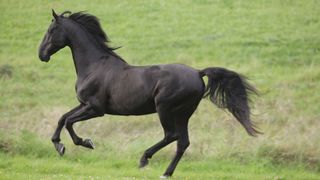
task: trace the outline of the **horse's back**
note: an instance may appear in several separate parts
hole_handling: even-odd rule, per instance
[[[166,65],[162,65],[161,68],[165,73],[165,74],[169,75],[171,83],[180,89],[197,90],[201,91],[204,86],[203,80],[202,79],[199,73],[199,71],[191,67],[181,64],[168,64]]]

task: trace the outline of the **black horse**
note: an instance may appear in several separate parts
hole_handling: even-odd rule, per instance
[[[67,11],[58,16],[52,9],[53,19],[47,31],[39,48],[39,58],[43,61],[48,62],[53,54],[66,46],[70,46],[77,75],[76,90],[79,105],[62,116],[51,140],[59,154],[64,155],[65,147],[60,141],[60,132],[65,125],[75,145],[79,145],[93,149],[94,145],[90,139],[82,139],[75,132],[73,128],[74,123],[107,114],[116,115],[140,115],[158,113],[164,132],[164,138],[160,141],[146,150],[140,160],[140,167],[146,166],[150,158],[158,151],[170,143],[177,140],[177,151],[172,161],[162,177],[167,177],[172,175],[181,157],[189,145],[188,128],[188,121],[203,97],[207,97],[220,108],[227,108],[243,126],[250,135],[254,136],[259,133],[250,120],[250,109],[248,105],[248,93],[256,93],[255,89],[246,82],[245,78],[235,72],[222,68],[215,67],[197,70],[182,64],[173,64],[146,66],[133,66],[128,64],[107,45],[108,39],[95,16],[81,12],[73,13]],[[208,82],[206,87],[202,77],[208,76]]]

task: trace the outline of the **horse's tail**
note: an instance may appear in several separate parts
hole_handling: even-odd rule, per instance
[[[257,94],[257,90],[247,82],[245,77],[242,76],[235,72],[223,68],[211,67],[200,71],[200,76],[208,76],[208,82],[207,86],[205,90],[204,97],[208,97],[212,102],[220,108],[227,108],[234,116],[243,126],[246,130],[249,135],[254,136],[262,133],[257,130],[256,127],[250,119],[250,108],[248,104],[249,99],[248,94],[252,93]]]

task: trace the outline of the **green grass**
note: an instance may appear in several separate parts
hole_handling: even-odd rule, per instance
[[[98,142],[98,148],[93,151],[82,148],[72,146],[71,142],[67,142],[67,150],[65,156],[61,157],[57,155],[50,142],[47,142],[33,134],[23,130],[19,136],[10,137],[6,136],[2,142],[7,142],[7,144],[1,144],[0,160],[0,171],[1,179],[38,179],[156,179],[161,175],[173,153],[168,151],[160,153],[154,156],[147,168],[143,169],[138,169],[138,158],[141,153],[133,151],[125,153],[121,153],[117,149],[105,142]],[[300,179],[317,179],[320,173],[306,168],[306,166],[300,163],[276,164],[269,159],[265,158],[259,158],[246,156],[242,158],[240,156],[236,157],[207,157],[205,156],[197,157],[192,154],[187,153],[183,159],[173,179]]]
[[[78,11],[85,10],[99,17],[103,27],[112,41],[111,46],[124,46],[116,52],[131,64],[140,65],[170,63],[183,63],[200,69],[212,66],[225,67],[246,75],[261,92],[261,97],[252,97],[253,117],[265,134],[257,138],[248,137],[244,130],[231,115],[216,108],[207,101],[203,101],[191,119],[189,124],[191,145],[174,175],[179,179],[318,179],[320,170],[320,120],[320,92],[320,59],[320,19],[319,2],[315,0],[304,1],[294,0],[271,0],[243,1],[239,0],[137,1],[67,1],[14,0],[8,1],[0,0],[1,19],[0,24],[0,178],[12,179],[29,177],[33,179],[58,179],[62,178],[87,179],[94,177],[102,179],[153,179],[162,174],[175,150],[175,145],[171,145],[157,154],[151,162],[150,167],[143,171],[136,169],[138,159],[144,150],[163,137],[157,115],[130,117],[107,116],[78,124],[75,129],[83,137],[91,137],[97,145],[96,151],[87,151],[73,145],[64,130],[61,139],[67,146],[66,156],[62,158],[58,157],[49,141],[60,116],[78,104],[73,87],[76,79],[70,52],[67,48],[54,55],[48,64],[40,63],[37,53],[38,46],[51,20],[51,7],[60,12],[65,10]]]
[[[0,163],[0,171],[1,179],[10,179],[14,177],[16,179],[25,179],[26,177],[29,179],[157,179],[165,167],[166,162],[162,160],[154,160],[147,169],[139,170],[134,159],[121,159],[121,157],[117,157],[117,159],[110,157],[108,159],[102,160],[98,158],[93,161],[87,162],[80,159],[72,158],[61,158],[57,157],[53,158],[40,158],[33,159],[32,157],[18,156],[8,158],[2,154],[0,154],[2,160]],[[238,162],[214,159],[208,159],[200,161],[188,160],[183,160],[175,175],[172,179],[300,179],[317,179],[319,174],[313,172],[307,171],[300,167],[287,167],[273,166],[266,162],[261,162],[242,164]]]

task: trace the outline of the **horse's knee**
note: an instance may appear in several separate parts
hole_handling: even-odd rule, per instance
[[[65,121],[65,126],[67,130],[68,128],[68,130],[72,128],[73,123],[69,121],[71,120],[67,119]]]
[[[66,118],[67,117],[63,116],[59,119],[58,124],[58,126],[62,126],[65,125]]]

